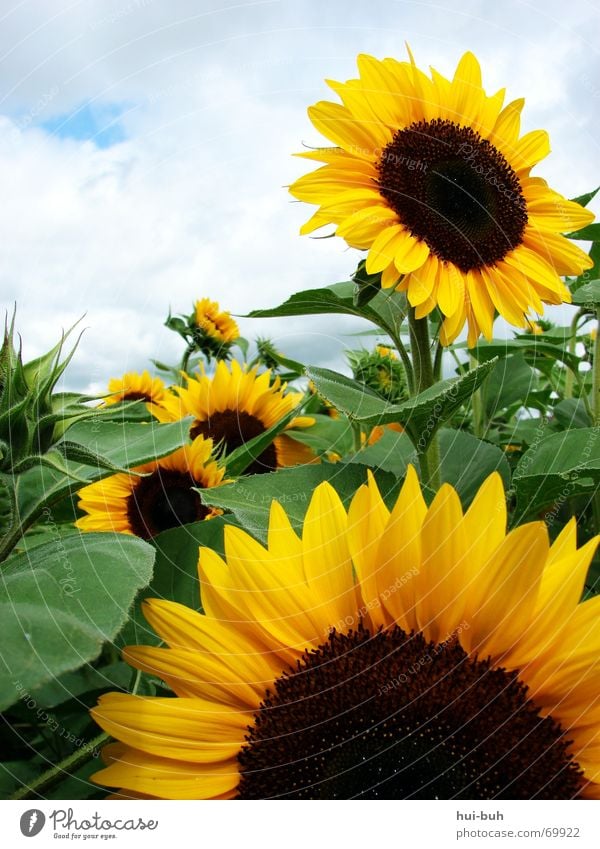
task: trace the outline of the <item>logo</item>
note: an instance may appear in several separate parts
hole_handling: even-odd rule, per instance
[[[30,809],[22,814],[20,821],[20,828],[23,835],[29,837],[35,836],[41,832],[45,824],[45,815],[40,809]]]

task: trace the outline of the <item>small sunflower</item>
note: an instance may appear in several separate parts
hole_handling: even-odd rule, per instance
[[[204,298],[195,302],[194,309],[194,319],[195,325],[206,333],[206,335],[220,343],[232,343],[240,337],[238,325],[228,312],[221,311],[218,303],[210,300],[209,298]]]
[[[213,442],[200,436],[189,445],[185,445],[170,455],[137,467],[133,471],[146,474],[142,476],[119,473],[79,489],[79,506],[87,515],[77,520],[76,527],[83,531],[113,531],[130,534],[149,539],[170,528],[216,516],[216,511],[203,505],[198,494],[193,488],[209,488],[223,483],[224,470],[211,458]]]
[[[102,728],[121,742],[107,748],[108,767],[94,776],[96,783],[158,798],[412,798],[555,799],[600,796],[600,734],[599,597],[579,603],[596,539],[577,549],[575,521],[571,521],[551,546],[544,522],[529,523],[506,534],[505,494],[497,472],[487,479],[464,516],[456,490],[445,484],[427,508],[414,469],[410,468],[393,510],[387,509],[372,476],[356,493],[347,512],[328,482],[314,490],[299,538],[279,502],[272,502],[266,549],[238,527],[225,527],[225,559],[202,547],[199,560],[203,614],[162,599],[145,603],[146,618],[169,647],[129,647],[124,656],[131,665],[164,679],[177,698],[146,697],[115,693],[102,697],[92,714]]]
[[[272,383],[269,369],[258,376],[256,368],[246,371],[234,360],[230,367],[223,361],[218,361],[213,378],[201,373],[196,377],[186,377],[186,387],[174,387],[174,394],[166,395],[161,405],[150,405],[149,409],[158,420],[164,422],[176,421],[187,416],[195,417],[190,432],[192,438],[201,435],[211,438],[216,445],[222,442],[229,453],[270,428],[293,409],[301,400],[302,394],[285,392],[286,387],[277,376]],[[314,462],[316,458],[311,450],[286,434],[280,434],[266,450],[259,455],[245,472],[250,474],[271,471],[277,468]],[[289,423],[288,428],[311,426],[315,421],[309,417],[296,417]]]
[[[342,83],[327,81],[343,104],[322,101],[309,108],[309,116],[316,129],[339,146],[298,154],[326,164],[296,181],[289,189],[294,197],[320,207],[300,231],[307,234],[327,224],[337,224],[336,232],[352,247],[368,250],[366,270],[369,274],[382,273],[382,285],[406,291],[419,319],[438,306],[445,317],[440,338],[445,346],[454,340],[468,321],[468,343],[472,347],[481,333],[491,339],[495,310],[514,326],[524,326],[527,312],[543,312],[542,302],[555,305],[572,299],[560,276],[578,274],[593,265],[588,255],[560,234],[588,225],[594,215],[550,189],[542,178],[530,176],[531,169],[550,152],[548,134],[541,129],[520,136],[520,115],[525,101],[519,99],[504,105],[504,89],[489,97],[482,88],[480,67],[473,53],[464,54],[451,81],[432,69],[431,78],[416,67],[412,55],[409,62],[358,56],[359,78]]]
[[[145,369],[142,373],[132,372],[127,372],[120,378],[113,378],[109,381],[108,390],[111,394],[103,400],[106,405],[119,403],[123,401],[144,400],[148,402],[161,403],[165,395],[165,385],[159,377],[153,377]]]

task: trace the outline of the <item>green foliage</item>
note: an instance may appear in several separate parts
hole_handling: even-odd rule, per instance
[[[76,533],[36,547],[33,551],[12,558],[1,571],[0,608],[3,625],[3,667],[0,671],[0,709],[4,709],[40,685],[97,657],[106,641],[113,640],[127,619],[136,592],[150,580],[154,558],[153,548],[137,538],[113,534],[82,535]]]

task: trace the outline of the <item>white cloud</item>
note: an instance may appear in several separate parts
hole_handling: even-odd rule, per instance
[[[142,368],[148,358],[175,359],[178,343],[161,325],[170,305],[175,312],[187,311],[194,299],[207,293],[237,314],[279,302],[295,291],[346,278],[360,258],[339,240],[311,241],[296,234],[309,209],[291,202],[283,186],[307,167],[289,155],[303,143],[320,141],[304,114],[306,105],[329,95],[322,79],[352,76],[356,52],[400,56],[406,38],[422,64],[432,64],[448,74],[462,51],[471,47],[481,58],[488,88],[507,84],[510,97],[528,96],[527,127],[546,126],[551,132],[554,154],[540,170],[563,192],[587,190],[594,181],[597,144],[592,123],[599,93],[592,88],[598,58],[592,47],[593,10],[583,2],[569,4],[568,20],[558,2],[536,6],[512,1],[491,8],[484,2],[415,3],[269,2],[224,5],[136,0],[63,4],[37,0],[14,7],[0,22],[0,64],[3,82],[0,129],[0,179],[4,197],[0,209],[0,279],[6,304],[19,301],[18,323],[28,356],[36,355],[56,341],[59,331],[85,312],[88,329],[70,374],[73,383],[84,389],[128,368]],[[101,151],[92,143],[53,137],[33,126],[89,102],[129,104],[123,117],[128,141]],[[356,323],[329,318],[244,324],[244,334],[276,334],[280,345],[320,363],[350,342],[344,336]]]

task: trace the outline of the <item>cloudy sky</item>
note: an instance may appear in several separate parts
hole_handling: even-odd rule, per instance
[[[404,58],[404,42],[408,40],[420,65],[451,75],[461,53],[471,48],[482,62],[486,89],[506,86],[508,99],[526,96],[523,130],[548,128],[554,152],[536,171],[569,197],[598,185],[600,79],[598,11],[593,1],[453,0],[261,0],[249,3],[218,0],[5,0],[0,11],[0,274],[3,311],[16,301],[26,357],[38,355],[84,312],[87,329],[69,376],[71,387],[102,389],[109,376],[144,367],[150,357],[175,360],[180,350],[176,339],[161,325],[170,306],[175,313],[188,311],[196,298],[209,295],[236,314],[282,301],[292,292],[348,278],[359,258],[338,239],[316,241],[296,235],[310,209],[291,200],[284,187],[307,168],[289,155],[303,145],[321,142],[305,115],[308,104],[330,97],[323,78],[346,79],[355,75],[355,57],[360,52]],[[242,323],[245,335],[270,334],[287,353],[322,365],[334,360],[356,323],[328,318]]]

